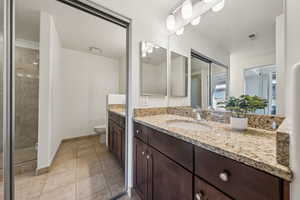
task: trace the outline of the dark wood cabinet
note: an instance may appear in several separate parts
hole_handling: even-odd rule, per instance
[[[134,123],[135,132],[134,143],[134,188],[136,192],[142,200],[255,200],[289,200],[289,183],[279,178],[225,157],[219,155],[171,136],[139,123]]]
[[[193,177],[192,173],[185,169],[175,162],[171,160],[167,157],[153,148],[149,147],[148,164],[148,196],[147,200],[173,200],[177,199],[184,200],[193,200]]]
[[[282,181],[276,177],[255,169],[247,166],[243,164],[208,151],[198,147],[195,147],[195,174],[200,177],[206,180],[213,185],[224,191],[231,196],[236,199],[241,200],[251,200],[255,199],[264,200],[281,200],[281,187]]]
[[[143,200],[147,199],[148,183],[148,178],[147,180],[148,173],[147,175],[148,170],[147,149],[148,148],[146,144],[145,144],[141,141],[137,139],[135,139],[134,142],[134,183],[136,192]]]
[[[108,148],[110,152],[114,155],[119,162],[122,168],[124,168],[125,164],[125,117],[119,116],[117,114],[109,112],[108,129]]]
[[[197,200],[233,200],[215,188],[204,181],[196,177],[195,176],[194,193],[194,199]]]
[[[140,139],[136,138],[134,140],[134,184],[135,190],[142,200],[172,200],[176,199],[185,200],[193,200],[192,187],[193,189],[193,177],[192,173],[188,171],[175,162],[170,159],[158,151],[143,142]]]

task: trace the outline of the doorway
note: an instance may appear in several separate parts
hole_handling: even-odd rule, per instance
[[[4,184],[3,199],[45,199],[49,198],[62,199],[82,199],[113,198],[127,192],[127,161],[121,171],[123,182],[116,184],[109,181],[117,174],[113,170],[114,156],[109,150],[105,141],[100,137],[109,137],[106,130],[107,96],[113,94],[123,95],[125,100],[123,104],[126,122],[124,147],[127,152],[127,134],[129,90],[128,85],[130,41],[130,20],[88,1],[51,0],[43,1],[28,1],[16,0],[13,2],[7,1],[3,7],[12,12],[15,5],[15,12],[9,13],[2,13],[0,17],[6,17],[7,21],[5,25],[15,25],[2,29],[16,37],[12,41],[4,33],[4,42],[12,49],[5,48],[6,59],[17,64],[8,65],[7,61],[3,66],[5,71],[13,69],[5,78],[11,85],[6,84],[3,96],[7,96],[6,91],[12,93],[5,102],[7,106],[11,107],[14,115],[11,115],[5,110],[7,120],[11,120],[11,126],[5,127],[4,147]],[[117,42],[120,37],[124,38],[122,47],[118,46]],[[93,28],[101,23],[101,34]],[[103,35],[105,31],[111,31],[105,38],[97,37]],[[111,39],[105,44],[111,33]],[[123,157],[126,161],[127,154]],[[117,35],[122,32],[123,36]]]

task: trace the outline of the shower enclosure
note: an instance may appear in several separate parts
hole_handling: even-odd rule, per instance
[[[15,124],[15,154],[14,158],[15,174],[19,174],[35,170],[37,156],[36,145],[38,137],[38,97],[39,75],[39,55],[38,51],[39,50],[15,46],[15,51]],[[0,148],[1,150],[1,162],[3,162],[3,151],[2,153],[3,145],[3,135],[1,134]],[[3,90],[1,86],[1,102],[2,100]],[[1,75],[3,72],[3,66],[1,66]],[[1,122],[1,130],[3,129],[3,125]],[[3,168],[3,164],[1,163],[1,171]],[[3,119],[1,114],[1,121],[2,123]],[[0,79],[2,84],[2,75]],[[3,109],[1,105],[1,113]]]

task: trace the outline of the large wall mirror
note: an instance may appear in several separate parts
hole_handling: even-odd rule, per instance
[[[188,86],[188,57],[179,54],[172,51],[170,56],[170,81],[171,79],[170,88],[170,95],[173,97],[186,97],[188,93],[187,94]]]
[[[188,76],[188,94],[186,98],[189,103],[187,105],[204,109],[211,108],[218,110],[224,110],[217,104],[231,96],[239,97],[244,94],[261,97],[268,101],[268,106],[264,109],[256,113],[259,114],[284,114],[284,86],[285,82],[283,78],[285,58],[284,47],[284,29],[283,0],[244,0],[242,1],[226,1],[224,8],[215,12],[211,9],[197,10],[203,2],[196,2],[199,6],[194,5],[193,16],[187,20],[176,20],[181,18],[180,13],[175,16],[176,22],[175,29],[170,31],[169,44],[169,51],[180,52],[184,55],[189,55],[190,63],[188,66],[190,73]],[[170,80],[177,80],[176,73],[170,72]],[[170,66],[172,69],[172,60]],[[176,89],[172,88],[171,91]]]
[[[140,86],[140,90],[141,96],[167,96],[167,49],[163,48],[153,42],[143,41],[140,44],[140,81],[141,85]]]

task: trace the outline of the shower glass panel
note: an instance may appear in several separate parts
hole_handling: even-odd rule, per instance
[[[14,148],[14,163],[15,185],[15,199],[33,198],[37,195],[35,191],[42,183],[35,182],[28,178],[33,175],[37,167],[37,153],[38,131],[38,117],[39,95],[39,18],[40,14],[39,11],[32,8],[27,3],[25,7],[24,1],[20,0],[15,0],[15,51],[14,96],[14,104],[15,110],[14,114],[15,124],[15,132],[14,139],[15,143]]]
[[[209,105],[209,73],[210,63],[201,60],[197,58],[192,57],[191,64],[191,103],[192,107],[196,107],[198,106],[201,108],[207,108]]]
[[[3,174],[4,170],[3,169],[4,165],[3,160],[3,71],[4,55],[3,48],[4,50],[3,39],[3,35],[4,27],[3,23],[4,19],[4,1],[0,1],[0,22],[1,20],[0,27],[0,200],[2,200],[4,199],[4,195],[3,186],[4,186],[3,181]]]
[[[272,65],[273,66],[267,66],[251,68],[252,69],[246,69],[244,74],[245,80],[245,94],[250,95],[255,95],[268,100],[269,103],[267,108],[263,110],[259,110],[258,109],[257,114],[270,114],[275,115],[276,113],[276,83],[277,85],[276,78],[276,66]]]

